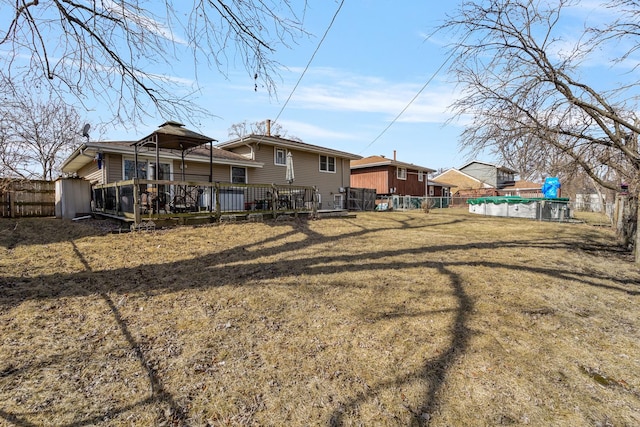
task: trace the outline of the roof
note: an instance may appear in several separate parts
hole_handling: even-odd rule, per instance
[[[444,187],[448,188],[453,187],[456,185],[444,183],[438,181],[432,180],[434,179],[429,179],[428,181],[429,185],[432,185]]]
[[[370,157],[363,158],[356,160],[351,160],[351,169],[358,169],[379,166],[393,166],[405,168],[410,169],[421,170],[427,172],[435,172],[435,170],[430,168],[409,163],[402,162],[384,157],[385,156],[368,156]]]
[[[500,189],[503,190],[509,190],[516,189],[520,190],[527,189],[534,189],[539,190],[542,188],[542,184],[528,181],[520,180],[521,181],[517,181],[512,185],[506,186]]]
[[[485,183],[477,178],[463,172],[459,170],[454,168],[451,168],[434,177],[434,180],[438,180],[441,177],[452,173],[463,176],[463,177],[477,182],[482,184],[486,184]]]
[[[156,146],[161,149],[182,150],[188,150],[217,140],[214,139],[185,128],[183,124],[173,121],[167,121],[161,125],[154,132],[131,145],[144,146],[151,145]]]
[[[518,172],[505,166],[495,164],[487,162],[476,160],[472,160],[464,165],[457,169],[461,170],[465,168],[474,163],[477,163],[489,166],[507,172],[515,174],[519,173]]]
[[[72,173],[76,172],[85,165],[92,162],[97,153],[110,153],[126,155],[133,155],[135,151],[134,147],[135,141],[102,141],[100,142],[88,142],[83,144],[75,150],[65,161],[62,166],[62,171],[66,173]],[[212,156],[214,164],[228,164],[249,167],[263,167],[262,163],[254,161],[236,153],[231,152],[220,149],[214,146]],[[209,163],[210,158],[209,156],[210,150],[209,146],[202,145],[189,150],[188,155],[185,159],[191,161]],[[168,159],[181,160],[181,149],[176,150],[161,150],[160,155],[161,159]],[[155,145],[138,147],[138,155],[142,156],[151,154],[155,155]]]
[[[222,143],[215,145],[218,147],[225,150],[243,146],[252,143],[276,146],[294,150],[324,154],[353,160],[360,159],[361,156],[346,152],[292,140],[275,136],[250,134],[250,135],[240,138],[238,138]]]

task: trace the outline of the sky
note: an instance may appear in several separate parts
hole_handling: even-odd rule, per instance
[[[340,5],[339,1],[313,0],[308,3],[304,24],[311,37],[300,39],[290,49],[280,48],[274,56],[283,66],[276,81],[276,96],[269,95],[264,87],[254,91],[254,81],[240,65],[225,76],[215,70],[199,74],[198,83],[202,92],[197,102],[216,117],[184,125],[222,142],[229,139],[229,128],[235,123],[274,120],[288,133],[308,143],[364,156],[383,155],[392,158],[395,150],[397,160],[434,169],[463,166],[466,159],[458,150],[458,137],[462,127],[446,123],[452,116],[446,110],[454,98],[455,88],[452,83],[445,83],[446,75],[438,70],[442,65],[446,53],[439,42],[426,41],[426,36],[442,19],[451,2],[372,0],[345,0],[324,40],[320,43]],[[150,133],[167,118],[148,119],[135,129],[105,128],[104,139],[138,139]],[[392,122],[431,78],[431,83],[390,128]],[[178,77],[191,75],[191,69],[176,67],[171,71]],[[99,111],[87,114],[88,121],[100,121],[100,115]],[[294,92],[295,86],[317,48],[317,52]]]
[[[296,137],[307,143],[343,151],[362,156],[381,155],[401,161],[437,170],[461,166],[473,159],[468,152],[460,151],[459,140],[465,121],[454,118],[449,108],[457,96],[456,83],[447,75],[448,53],[441,35],[427,36],[459,5],[457,1],[337,0],[308,0],[303,27],[312,36],[299,39],[288,48],[279,47],[272,57],[283,65],[276,79],[276,94],[270,94],[263,86],[254,91],[254,78],[239,64],[228,63],[225,75],[214,69],[198,72],[198,105],[210,112],[211,117],[191,121],[173,117],[161,117],[150,112],[151,117],[131,128],[103,127],[100,137],[104,140],[137,140],[149,134],[166,120],[179,120],[189,128],[222,142],[230,139],[229,130],[232,125],[244,122],[251,123],[270,119],[283,127],[288,137]],[[585,20],[603,19],[607,13],[595,1],[583,0],[567,12],[568,24],[560,29],[560,37],[571,45],[574,33],[570,25],[583,26]],[[583,71],[600,83],[611,81],[612,66],[596,59],[596,63],[586,63]],[[194,74],[191,61],[181,61],[165,72],[173,80],[193,84]],[[98,125],[109,114],[98,107],[86,113],[87,121]],[[477,160],[498,163],[489,154],[482,154]],[[593,78],[603,72],[607,73],[607,78]],[[302,0],[291,0],[295,4],[302,4]]]

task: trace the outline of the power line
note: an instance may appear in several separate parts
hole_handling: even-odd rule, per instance
[[[303,71],[288,97],[274,120],[274,124],[276,122],[286,107],[293,95],[305,74],[309,68],[317,53],[333,25],[344,3],[344,0],[342,0],[331,20],[329,25],[326,30],[309,60]]]
[[[453,51],[443,62],[416,94],[392,121],[383,129],[379,135],[375,138],[366,146],[359,152],[361,153],[372,145],[385,134],[388,129],[399,119],[412,104],[422,93],[426,88],[449,61],[455,52]]]

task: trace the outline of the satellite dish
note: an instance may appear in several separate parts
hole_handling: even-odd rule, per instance
[[[88,134],[90,128],[90,124],[88,123],[84,125],[82,132],[82,136],[87,138],[88,140],[89,136],[89,132]]]

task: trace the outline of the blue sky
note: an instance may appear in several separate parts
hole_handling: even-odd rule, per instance
[[[439,1],[346,0],[326,38],[296,90],[292,91],[339,6],[340,0],[309,0],[305,18],[305,29],[314,36],[300,40],[289,49],[279,48],[274,57],[284,66],[277,79],[277,96],[270,96],[263,87],[254,92],[254,79],[239,65],[230,64],[226,77],[216,70],[198,71],[199,104],[210,112],[213,117],[193,122],[181,119],[187,126],[220,141],[228,140],[228,129],[235,123],[275,120],[292,136],[296,136],[308,143],[345,151],[363,156],[380,155],[392,157],[395,149],[398,160],[435,169],[461,166],[469,160],[468,153],[459,151],[458,143],[463,124],[454,121],[448,108],[456,98],[456,86],[446,75],[446,67],[438,72],[447,58],[446,41],[435,37],[427,40],[427,35],[457,6],[457,2]],[[562,36],[569,46],[580,31],[571,31],[571,25],[583,26],[585,19],[602,19],[606,14],[595,2],[584,0],[570,11]],[[104,139],[135,139],[145,136],[169,117],[156,116],[134,129],[105,128]],[[602,63],[586,63],[583,72],[601,84],[610,84],[612,69],[603,57]],[[194,73],[189,60],[171,70],[172,78],[192,81]],[[389,127],[392,122],[429,80],[427,87],[404,113]],[[95,123],[100,121],[100,110],[88,113],[88,120]],[[605,69],[609,78],[597,80],[595,71]],[[491,162],[497,161],[486,156],[478,159]],[[290,95],[290,100],[283,111],[283,105]]]
[[[325,0],[310,1],[305,18],[305,29],[314,36],[300,40],[289,49],[280,48],[275,57],[284,67],[277,81],[277,97],[271,96],[261,87],[255,93],[253,79],[241,66],[230,70],[226,77],[214,70],[207,73],[200,72],[198,82],[202,92],[197,102],[217,117],[192,123],[181,120],[189,127],[221,141],[228,139],[228,129],[235,123],[274,119],[281,112],[277,122],[292,136],[300,137],[305,142],[345,151],[363,156],[380,155],[391,157],[396,149],[398,160],[436,169],[461,166],[466,158],[458,152],[457,142],[461,127],[445,123],[450,116],[446,111],[455,94],[453,86],[442,82],[445,74],[438,74],[424,92],[384,134],[374,141],[436,72],[443,62],[445,51],[436,43],[425,41],[425,34],[441,21],[450,2],[363,0],[346,0],[327,36],[296,90],[292,91],[338,8],[340,2]],[[165,119],[158,117],[155,121],[152,117],[136,129],[105,129],[104,139],[135,139],[149,133]],[[187,67],[171,70],[177,77],[191,78],[193,71]],[[99,112],[89,113],[87,119],[99,122]],[[291,94],[291,99],[283,111],[282,106]]]

